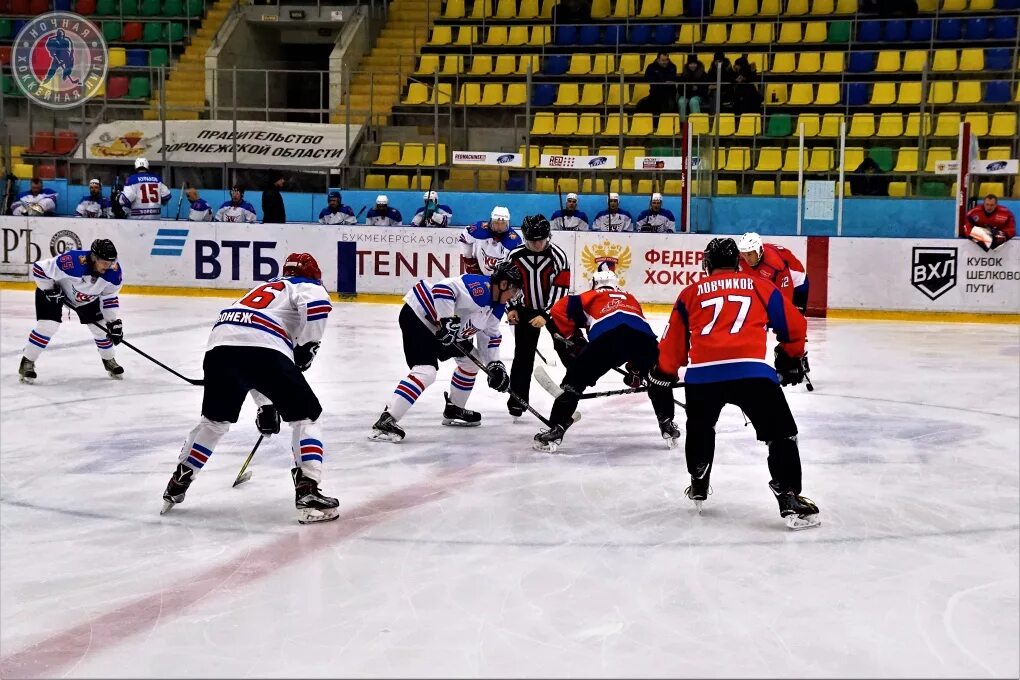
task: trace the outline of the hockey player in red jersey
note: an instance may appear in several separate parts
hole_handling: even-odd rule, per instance
[[[581,394],[612,369],[626,363],[631,382],[635,386],[641,383],[656,362],[658,352],[656,337],[644,317],[640,303],[629,293],[620,290],[617,276],[610,268],[604,268],[594,272],[591,290],[562,298],[550,308],[552,321],[560,337],[570,337],[580,328],[588,331],[588,342],[568,368],[562,385],[563,393],[556,398],[550,416],[552,427],[535,435],[533,447],[537,450],[554,452],[561,443],[565,431],[570,425]],[[669,437],[674,439],[680,436],[670,420]]]
[[[758,233],[748,232],[741,237],[737,245],[741,256],[740,271],[766,279],[775,285],[793,304],[802,314],[806,314],[809,289],[809,283],[805,268],[798,258],[788,249],[774,244],[764,243]]]
[[[683,289],[676,301],[669,324],[660,341],[658,364],[648,377],[649,384],[665,388],[676,381],[679,367],[687,366],[684,378],[687,407],[686,461],[692,482],[685,492],[699,509],[709,494],[709,480],[715,452],[715,425],[724,406],[731,403],[742,409],[755,428],[757,438],[769,444],[768,464],[772,479],[769,484],[779,504],[781,515],[793,529],[818,525],[818,508],[801,494],[801,471],[796,424],[779,384],[795,384],[802,382],[806,321],[775,285],[739,270],[740,257],[736,243],[730,238],[715,238],[707,245],[702,264],[707,276]],[[767,363],[767,326],[772,328],[780,342],[775,351],[775,369]],[[658,418],[672,417],[674,406],[671,400],[655,400]]]

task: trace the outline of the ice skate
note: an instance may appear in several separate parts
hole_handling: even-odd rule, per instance
[[[388,411],[384,410],[374,425],[372,432],[369,436],[369,439],[375,441],[400,442],[405,436],[405,431],[397,425],[396,421]]]
[[[508,411],[513,420],[514,424],[520,422],[525,410],[524,408],[516,404],[508,404]]]
[[[781,515],[786,521],[787,526],[791,529],[796,530],[814,527],[820,524],[819,510],[812,500],[795,493],[791,490],[782,490],[777,483],[773,481],[769,485],[779,505]]]
[[[164,504],[160,514],[165,514],[178,504],[183,502],[185,495],[193,480],[194,476],[194,470],[180,462],[175,470],[170,479],[163,495]]]
[[[446,401],[446,406],[444,410],[442,424],[449,426],[472,427],[480,425],[481,415],[480,413],[462,408],[455,405],[450,401],[449,394],[444,392],[444,397]]]
[[[565,430],[562,426],[557,425],[549,429],[542,431],[535,435],[533,445],[534,450],[552,453],[556,452],[559,446],[562,442]]]
[[[339,503],[338,499],[324,496],[319,489],[317,483],[313,480],[304,476],[300,468],[293,468],[291,472],[295,487],[295,505],[299,512],[299,523],[307,524],[334,520],[339,517],[338,507]]]
[[[35,369],[35,363],[23,356],[19,368],[19,382],[27,384],[32,384],[35,380],[37,376]]]
[[[685,495],[694,502],[697,512],[701,515],[703,503],[711,493],[710,482],[710,463],[701,470],[699,476],[692,475],[690,485],[684,491]]]
[[[102,362],[104,366],[111,378],[119,380],[123,377],[124,369],[117,363],[115,359],[103,359]]]
[[[679,445],[679,440],[682,435],[681,431],[672,419],[664,419],[659,421],[660,432],[669,449],[676,449]]]

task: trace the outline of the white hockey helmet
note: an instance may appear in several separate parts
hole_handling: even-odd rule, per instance
[[[439,198],[438,192],[433,190],[429,190],[423,194],[423,200],[428,201],[434,201],[438,202]]]
[[[388,205],[389,200],[386,195],[378,195],[375,201],[376,205]]]
[[[611,192],[608,194],[608,198],[610,201],[615,200],[619,201],[619,194],[615,192]]]
[[[134,167],[136,170],[141,169],[148,169],[149,165],[147,159],[143,157],[140,157],[135,160]]]
[[[606,289],[607,288],[617,290],[619,289],[619,279],[611,267],[606,263],[600,263],[592,278],[592,290]]]
[[[738,241],[737,246],[739,252],[744,253],[754,252],[761,256],[763,251],[763,245],[762,240],[759,234],[755,232],[746,232]]]
[[[578,200],[578,196],[575,192],[571,192],[566,195],[566,200]]]
[[[495,206],[492,211],[490,217],[490,222],[500,221],[504,221],[509,225],[510,219],[510,212],[508,208],[501,206]]]
[[[661,193],[657,192],[651,194],[650,202],[654,202],[657,201],[661,202],[663,201],[663,197]]]

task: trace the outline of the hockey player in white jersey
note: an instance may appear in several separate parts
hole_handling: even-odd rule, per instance
[[[608,209],[598,212],[591,226],[591,231],[630,232],[634,230],[633,218],[628,211],[620,209],[619,193],[612,192],[608,196]]]
[[[92,179],[89,183],[89,193],[82,197],[75,211],[75,215],[79,217],[96,218],[113,218],[110,199],[102,195],[102,187],[99,179]]]
[[[316,396],[302,374],[312,363],[323,335],[331,308],[328,294],[321,282],[321,272],[315,258],[306,252],[287,255],[281,277],[258,286],[221,312],[211,331],[203,363],[204,391],[200,423],[189,433],[163,497],[163,514],[183,502],[196,473],[204,467],[219,441],[238,419],[242,405],[250,390],[256,390],[275,405],[280,416],[293,430],[291,447],[294,465],[291,471],[300,523],[304,524],[338,519],[338,500],[323,495],[317,486],[321,479],[324,449],[319,418],[323,410]]]
[[[578,195],[572,192],[567,194],[565,205],[562,209],[554,212],[550,221],[552,230],[589,231],[589,223],[587,214],[578,209]]]
[[[213,213],[211,208],[207,202],[200,197],[197,188],[193,187],[188,187],[185,192],[189,205],[188,221],[197,222],[213,221]]]
[[[423,194],[424,205],[417,210],[411,221],[412,226],[437,227],[444,227],[448,226],[452,223],[453,219],[452,209],[447,205],[439,203],[439,194],[435,191],[428,191]]]
[[[509,252],[522,245],[523,241],[519,234],[510,227],[510,211],[505,207],[498,206],[492,209],[489,222],[481,221],[464,229],[459,237],[466,270],[469,273],[488,275],[492,274],[495,265],[506,258]]]
[[[121,379],[124,370],[115,360],[114,346],[123,340],[123,324],[119,317],[119,293],[123,279],[114,244],[109,239],[96,239],[89,250],[72,250],[53,258],[32,263],[32,276],[36,284],[35,298],[36,324],[24,349],[19,369],[20,382],[31,383],[38,377],[34,365],[60,327],[64,304],[74,310],[82,324],[87,326],[92,333],[104,367],[112,378]],[[106,332],[93,323],[105,321]]]
[[[257,216],[254,208],[251,203],[244,200],[244,190],[239,184],[234,184],[231,189],[230,196],[230,200],[224,202],[215,213],[215,221],[220,222],[249,223],[257,223]]]
[[[491,276],[468,274],[445,279],[433,284],[421,279],[405,297],[399,316],[405,360],[410,371],[398,384],[384,410],[375,424],[369,438],[376,441],[400,442],[406,434],[397,423],[436,378],[439,362],[454,359],[457,365],[452,377],[450,393],[444,393],[446,404],[442,421],[444,425],[475,426],[480,424],[481,414],[464,408],[473,388],[478,366],[463,354],[473,351],[477,342],[477,357],[485,365],[489,387],[499,392],[507,392],[510,381],[505,365],[498,358],[502,337],[499,326],[507,303],[520,293],[522,282],[521,271],[509,261],[497,264]]]
[[[119,199],[129,219],[160,219],[162,207],[170,201],[171,192],[158,175],[149,170],[148,161],[144,158],[138,158],[135,162],[135,173],[130,176],[126,182],[120,195]]]
[[[340,192],[335,190],[329,192],[327,198],[327,207],[320,211],[318,222],[321,224],[336,225],[352,225],[357,224],[357,219],[353,209],[349,206],[342,204],[342,196]]]
[[[402,216],[399,211],[389,206],[389,198],[385,195],[378,195],[376,199],[375,207],[367,212],[365,224],[368,226],[398,226],[402,224]]]
[[[663,208],[663,198],[661,193],[656,192],[651,195],[649,208],[640,213],[635,225],[635,230],[639,232],[666,233],[675,233],[675,216],[671,211]]]
[[[51,216],[55,215],[58,194],[54,190],[43,187],[42,181],[37,177],[32,177],[30,185],[30,189],[19,194],[16,200],[11,205],[11,214],[15,216]]]

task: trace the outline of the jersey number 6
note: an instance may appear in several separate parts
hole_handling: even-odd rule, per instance
[[[254,309],[263,309],[273,302],[276,295],[276,291],[281,291],[285,289],[285,283],[279,282],[268,283],[253,290],[246,296],[237,303]]]

